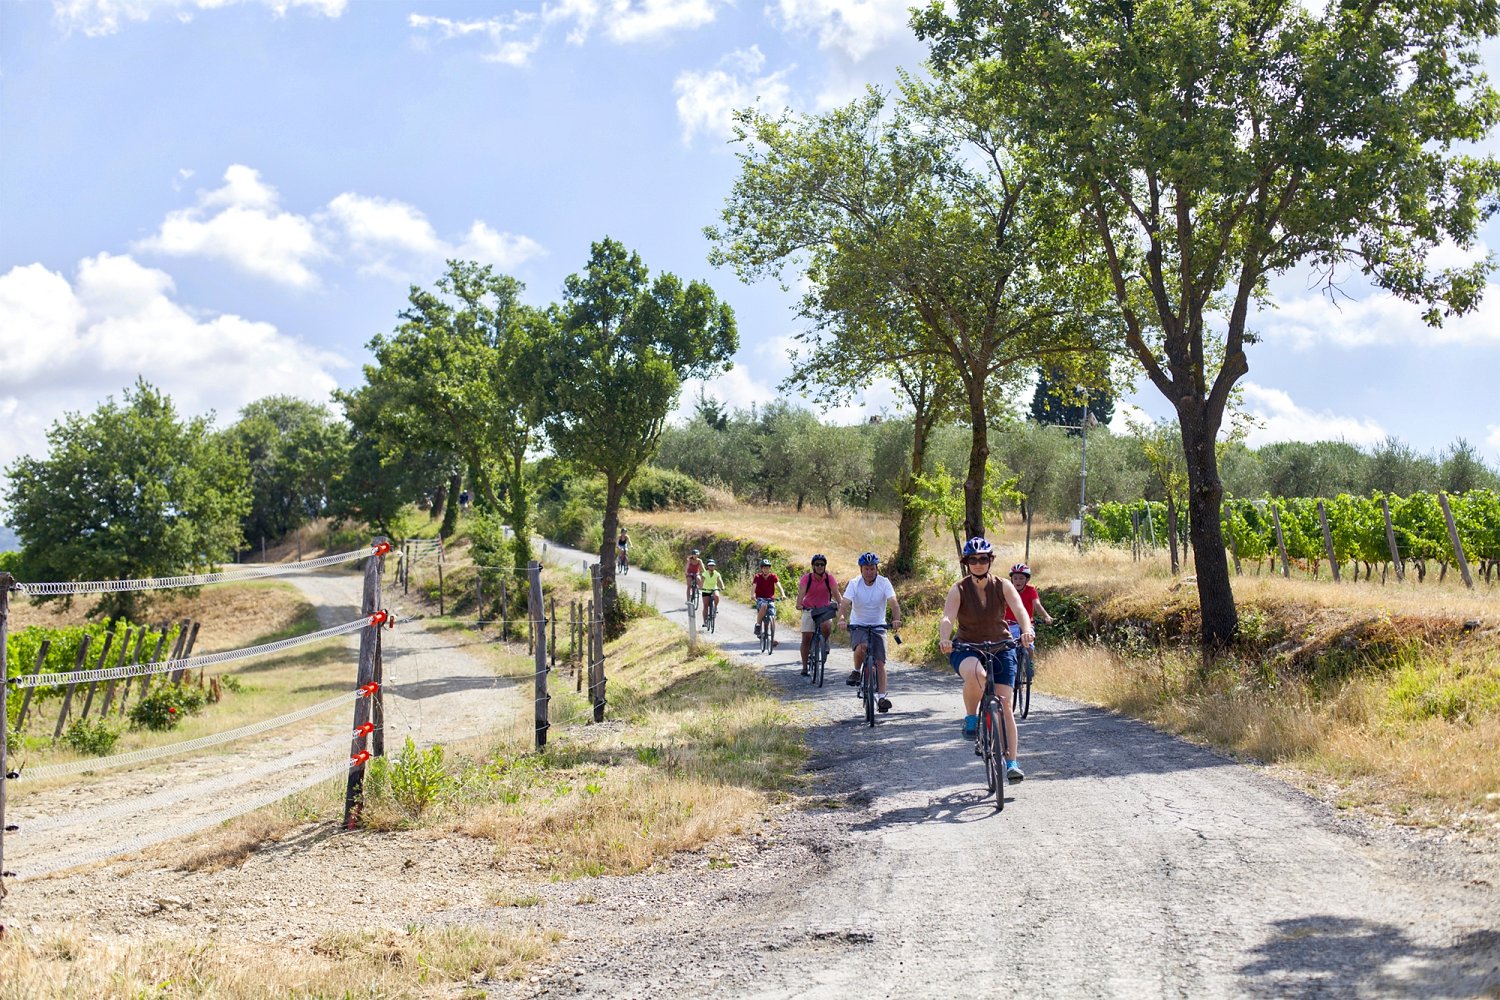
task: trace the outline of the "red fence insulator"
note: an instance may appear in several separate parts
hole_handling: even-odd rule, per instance
[[[366,722],[355,729],[352,738],[359,738],[370,735],[373,731],[375,727],[374,722]]]
[[[362,697],[369,697],[376,693],[380,688],[379,683],[373,681],[359,688],[357,693]]]
[[[374,613],[370,616],[368,624],[372,627],[378,627],[385,623],[390,619],[390,615],[386,610],[382,609]]]
[[[373,546],[372,555],[376,557],[382,556],[388,553],[393,549],[389,542],[381,542]]]
[[[373,754],[366,750],[362,750],[352,756],[350,760],[350,766],[360,766],[370,760]]]

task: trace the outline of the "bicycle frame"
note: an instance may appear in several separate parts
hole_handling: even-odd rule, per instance
[[[954,651],[972,652],[983,665],[986,677],[979,707],[981,753],[985,762],[988,786],[996,794],[996,811],[1003,810],[1007,779],[1004,772],[1009,743],[1004,716],[1005,700],[995,690],[997,685],[996,674],[1000,653],[1007,649],[1015,649],[1021,645],[1019,640],[1013,638],[996,642],[973,643],[953,642]]]

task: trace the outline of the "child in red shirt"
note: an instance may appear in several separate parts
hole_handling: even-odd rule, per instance
[[[760,563],[760,569],[752,581],[752,589],[757,611],[757,616],[754,631],[757,639],[760,635],[764,618],[770,603],[779,597],[785,598],[785,594],[780,584],[779,578],[771,569],[770,559],[763,558]]]

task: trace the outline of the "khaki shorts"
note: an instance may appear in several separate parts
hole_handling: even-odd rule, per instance
[[[805,633],[811,633],[815,631],[813,616],[812,610],[804,610],[802,614],[801,627],[801,631]],[[836,610],[832,605],[825,611],[819,610],[820,617],[830,618],[836,617]]]

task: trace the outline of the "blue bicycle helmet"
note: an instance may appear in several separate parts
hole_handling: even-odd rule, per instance
[[[873,552],[867,551],[859,556],[858,563],[859,567],[872,566],[878,566],[879,562],[879,557]]]
[[[961,557],[966,560],[972,556],[981,555],[987,555],[993,557],[994,553],[993,546],[985,538],[977,536],[969,539],[964,544]]]

